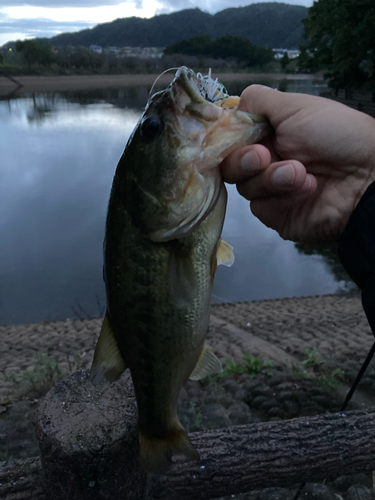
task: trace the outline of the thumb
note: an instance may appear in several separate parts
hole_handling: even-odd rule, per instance
[[[278,106],[283,99],[284,94],[279,91],[263,85],[253,84],[244,89],[240,97],[238,108],[240,110],[265,116],[269,119],[272,115],[272,113],[275,109],[275,105]]]
[[[295,114],[304,107],[314,104],[316,97],[304,94],[290,93],[286,93],[261,85],[255,84],[246,88],[241,95],[238,108],[240,110],[265,116],[270,122],[275,129],[284,121]]]

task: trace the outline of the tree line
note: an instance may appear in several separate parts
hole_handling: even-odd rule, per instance
[[[304,32],[304,40],[300,45],[300,53],[297,70],[313,72],[323,71],[330,86],[335,89],[366,89],[375,92],[375,7],[374,0],[317,0],[308,10],[308,14],[303,22]],[[36,65],[43,67],[56,65],[57,70],[72,71],[87,70],[113,72],[141,72],[162,71],[168,67],[184,64],[196,68],[208,67],[233,70],[238,69],[261,68],[273,60],[272,49],[255,44],[246,37],[231,35],[219,36],[215,39],[205,32],[166,46],[162,58],[140,60],[133,57],[120,57],[108,51],[101,54],[96,54],[86,48],[56,47],[52,48],[45,40],[32,40],[18,41],[16,47],[19,62],[30,69]],[[282,70],[287,70],[290,62],[286,54],[280,62]]]
[[[224,36],[212,41],[208,35],[199,35],[187,41],[183,41],[166,48],[162,57],[138,57],[126,55],[106,49],[99,53],[84,47],[52,47],[43,40],[28,40],[16,42],[15,51],[6,54],[3,66],[32,74],[77,74],[100,73],[157,73],[176,66],[186,65],[197,71],[210,67],[217,70],[230,71],[236,71],[256,67],[263,68],[265,64],[273,60],[273,50],[252,44],[248,39],[241,37]],[[180,50],[180,46],[185,48]]]
[[[225,35],[212,40],[210,35],[197,35],[187,40],[183,40],[168,47],[164,50],[164,54],[181,54],[195,56],[204,56],[216,59],[233,59],[240,63],[245,63],[246,67],[262,66],[274,59],[274,55],[272,49],[254,44],[249,39],[239,36]]]

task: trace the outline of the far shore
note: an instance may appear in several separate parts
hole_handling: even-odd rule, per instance
[[[7,96],[11,97],[23,94],[31,94],[39,92],[50,92],[80,90],[86,90],[104,88],[118,88],[127,86],[146,85],[151,85],[157,79],[159,75],[153,74],[124,74],[122,75],[87,75],[57,76],[20,76],[12,77],[0,76],[0,96]],[[219,79],[220,82],[241,81],[252,81],[256,82],[265,78],[274,79],[308,79],[317,78],[317,75],[303,74],[235,73],[217,73],[213,72],[212,76]],[[159,82],[166,85],[173,79],[173,72],[162,75],[159,79]]]

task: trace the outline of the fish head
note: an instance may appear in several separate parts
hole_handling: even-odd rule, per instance
[[[269,133],[270,127],[265,118],[246,113],[225,105],[228,97],[223,90],[223,86],[209,76],[204,78],[185,67],[180,67],[177,72],[174,79],[168,88],[155,94],[151,97],[141,118],[129,140],[117,172],[117,178],[126,178],[127,192],[127,209],[133,221],[144,235],[154,241],[166,241],[188,234],[210,211],[215,204],[223,184],[218,166],[224,157],[237,147],[255,142]],[[239,98],[233,102],[238,103]]]

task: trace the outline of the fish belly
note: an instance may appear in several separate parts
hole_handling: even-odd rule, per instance
[[[223,183],[216,205],[208,215],[188,236],[162,243],[156,243],[145,238],[132,226],[130,218],[125,211],[118,211],[110,217],[107,227],[105,254],[105,277],[107,292],[108,318],[126,367],[130,368],[136,395],[139,416],[140,452],[141,461],[149,470],[164,470],[174,453],[183,453],[194,459],[198,457],[177,417],[176,405],[180,389],[194,369],[202,352],[204,340],[209,326],[209,314],[214,272],[216,268],[216,251],[224,220],[226,201],[226,191]],[[118,231],[120,216],[123,232]]]

